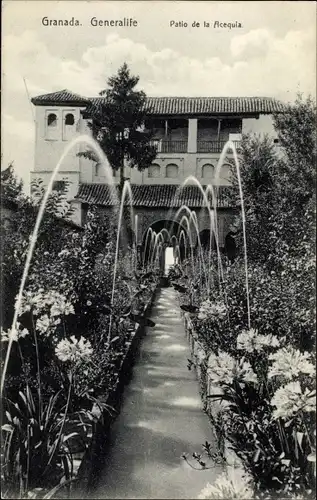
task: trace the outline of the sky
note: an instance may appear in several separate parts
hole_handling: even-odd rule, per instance
[[[299,92],[316,96],[316,4],[312,1],[186,1],[107,1],[64,0],[60,1],[4,0],[2,4],[2,114],[1,126],[2,146],[2,163],[4,168],[13,160],[16,173],[28,189],[30,172],[33,168],[35,132],[34,116],[35,110],[28,98],[66,88],[85,96],[93,96],[106,87],[108,78],[116,72],[123,62],[127,62],[132,73],[140,76],[139,87],[151,96],[272,96],[285,101],[293,101]],[[98,21],[130,18],[137,21],[137,27],[117,27],[91,26],[91,20],[94,16]],[[78,20],[81,26],[43,26],[43,17],[53,20]],[[231,24],[231,27],[214,27],[215,22]]]

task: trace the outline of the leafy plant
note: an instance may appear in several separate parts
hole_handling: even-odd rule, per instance
[[[240,168],[246,215],[246,228],[248,263],[248,285],[251,325],[248,317],[244,260],[239,255],[232,264],[223,262],[223,276],[212,274],[217,267],[214,255],[200,254],[201,262],[185,262],[182,274],[189,276],[179,284],[181,308],[189,302],[198,307],[198,313],[191,318],[192,332],[196,344],[203,348],[205,361],[200,364],[201,385],[206,409],[214,426],[220,442],[228,442],[252,478],[255,498],[280,495],[290,498],[299,494],[308,497],[313,494],[315,479],[315,457],[316,437],[314,420],[315,412],[313,379],[315,354],[315,204],[316,114],[315,103],[309,98],[305,100],[298,98],[294,104],[286,106],[285,112],[274,117],[276,129],[280,142],[279,152],[268,137],[244,137],[242,142]],[[241,216],[235,221],[239,228],[238,241],[241,255],[243,246]],[[238,187],[236,183],[231,194],[231,201],[239,207]],[[211,487],[202,493],[201,498],[214,498],[215,490]],[[205,283],[203,267],[209,267],[211,279]],[[212,410],[215,403],[221,401],[220,412],[215,416]],[[217,494],[228,492],[228,482],[224,482]],[[220,389],[208,395],[210,384]],[[194,280],[198,287],[193,294],[192,285]]]
[[[24,498],[29,490],[44,489],[54,486],[62,481],[68,481],[73,478],[73,453],[77,450],[73,448],[74,439],[80,435],[84,450],[87,443],[82,442],[83,417],[86,418],[86,426],[92,427],[93,415],[88,410],[65,415],[66,408],[64,402],[64,398],[61,391],[45,400],[40,401],[34,398],[30,389],[26,387],[25,391],[20,391],[18,401],[5,400],[6,416],[7,423],[2,426],[3,439],[2,484],[4,498]]]

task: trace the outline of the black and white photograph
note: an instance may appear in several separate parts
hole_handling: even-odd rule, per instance
[[[89,499],[311,500],[316,496],[316,122],[316,1],[33,0],[3,0],[2,7],[1,232],[1,499]]]

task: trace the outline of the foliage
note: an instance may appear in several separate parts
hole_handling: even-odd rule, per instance
[[[3,484],[7,498],[45,495],[48,487],[56,488],[58,484],[70,484],[74,476],[74,453],[81,452],[89,445],[94,431],[95,409],[99,408],[98,414],[112,410],[105,402],[117,384],[122,362],[128,350],[135,328],[135,324],[144,322],[144,307],[151,298],[156,285],[156,277],[153,272],[137,271],[136,249],[126,245],[120,249],[116,261],[114,244],[108,238],[109,223],[105,222],[93,207],[88,211],[86,223],[81,230],[66,219],[71,215],[71,208],[66,201],[64,188],[49,197],[47,210],[41,224],[21,304],[16,303],[17,296],[32,231],[43,194],[41,184],[37,183],[36,188],[40,194],[35,201],[24,199],[13,214],[10,225],[3,227],[4,245],[2,264],[2,274],[7,292],[3,328],[1,335],[3,357],[7,352],[10,339],[12,343],[5,385],[2,421]],[[14,307],[18,308],[18,323],[11,329]],[[113,282],[115,266],[116,276],[114,291]]]
[[[248,251],[252,259],[270,265],[273,270],[287,257],[299,258],[304,256],[308,260],[315,249],[315,201],[316,129],[316,105],[310,97],[304,101],[299,95],[294,105],[289,104],[283,113],[274,115],[275,126],[280,145],[278,150],[268,137],[247,136],[242,140],[240,166],[242,187],[246,213],[246,230]],[[234,178],[235,198],[239,204],[237,182]],[[242,228],[240,219],[240,248],[242,245]]]
[[[275,116],[275,124],[281,147],[277,150],[268,138],[244,137],[241,150],[241,177],[246,213],[246,226],[248,269],[248,284],[242,254],[242,232],[241,217],[236,221],[240,230],[240,255],[232,264],[222,259],[223,274],[214,255],[197,254],[195,261],[183,262],[183,269],[178,281],[181,305],[188,302],[199,308],[191,311],[190,320],[195,341],[193,358],[199,374],[207,379],[203,386],[206,407],[221,439],[228,442],[252,479],[253,498],[277,495],[295,498],[299,495],[309,496],[314,491],[316,435],[314,430],[315,402],[315,352],[315,199],[316,121],[315,106],[311,99],[303,100],[299,97],[295,104],[287,106],[283,114]],[[222,498],[223,492],[219,486],[218,497],[212,487],[201,493],[203,498]],[[251,325],[248,319],[247,300],[247,283],[249,296]],[[232,198],[239,204],[237,186]],[[205,274],[204,269],[209,269],[209,280]],[[210,383],[215,390],[208,394]],[[199,287],[194,291],[193,282]],[[214,415],[217,406],[219,413]]]
[[[1,171],[1,197],[4,202],[8,202],[17,203],[21,202],[25,197],[23,190],[23,184],[22,180],[18,180],[14,173],[13,163],[10,163],[7,168]]]
[[[139,77],[131,75],[128,67],[125,62],[119,69],[117,74],[108,79],[108,88],[99,92],[104,98],[99,107],[92,110],[92,129],[93,135],[105,153],[113,169],[120,170],[120,182],[123,187],[123,164],[125,158],[130,166],[143,170],[151,164],[156,155],[156,150],[150,143],[151,131],[143,129],[146,116],[146,96],[144,92],[135,88],[139,81]],[[82,155],[97,161],[93,153],[89,151]]]
[[[44,189],[39,181],[34,180],[39,196],[36,201],[30,199],[21,193],[15,197],[16,205],[10,216],[9,225],[1,219],[2,247],[1,273],[3,282],[3,287],[6,291],[3,302],[2,324],[5,329],[9,327],[12,321],[14,300],[17,294],[23,271],[24,263],[29,243],[29,239],[34,227],[37,215],[39,203],[44,195]],[[63,246],[67,233],[71,231],[70,218],[72,214],[72,209],[66,201],[67,184],[60,192],[53,192],[49,198],[46,210],[39,230],[35,253],[35,260],[47,260],[47,254],[54,258],[56,254]],[[14,176],[10,176],[4,182],[8,191],[13,190],[10,186]]]
[[[83,449],[88,445],[87,434],[82,434],[83,420],[84,416],[87,422],[86,426],[91,428],[94,418],[92,414],[86,410],[71,414],[66,411],[60,391],[41,404],[33,396],[30,389],[27,385],[25,391],[20,391],[18,400],[14,402],[9,400],[5,400],[7,423],[1,427],[4,434],[2,477],[2,483],[4,498],[24,498],[29,491],[43,491],[63,481],[69,481],[73,475],[73,460],[72,455],[76,451],[71,444],[75,437],[84,436]]]

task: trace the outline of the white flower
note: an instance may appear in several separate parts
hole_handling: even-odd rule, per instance
[[[208,359],[208,371],[212,378],[215,383],[219,383],[232,384],[233,380],[233,373],[236,362],[235,359],[228,354],[224,352],[219,352],[219,356],[213,353],[211,353]]]
[[[48,306],[52,305],[58,301],[59,302],[60,302],[65,299],[63,296],[62,296],[57,292],[53,290],[46,292],[43,297],[43,306]]]
[[[243,350],[250,353],[256,350],[256,338],[258,334],[256,330],[252,328],[248,330],[244,330],[239,334],[237,338],[237,349],[239,350]]]
[[[217,317],[221,318],[225,316],[226,316],[226,306],[222,302],[218,302],[214,303],[209,300],[207,300],[203,302],[202,303],[199,310],[198,318],[202,320],[204,320],[213,317]]]
[[[93,352],[93,350],[90,341],[85,339],[84,337],[81,337],[80,340],[76,339],[75,336],[70,336],[70,342],[67,338],[59,342],[55,349],[56,356],[63,362],[70,361],[76,363],[80,360],[89,358]]]
[[[291,382],[284,386],[277,389],[271,401],[271,405],[277,408],[273,413],[273,418],[275,419],[279,418],[288,419],[296,415],[299,411],[306,412],[312,412],[316,411],[316,391],[310,391],[307,387],[303,393],[300,384],[297,380],[296,382]]]
[[[244,330],[238,335],[237,340],[237,349],[250,353],[257,351],[262,351],[264,347],[279,347],[279,342],[276,336],[272,335],[260,335],[256,329],[252,328],[248,330]]]
[[[267,334],[269,335],[259,335],[258,342],[263,346],[271,347],[276,348],[280,346],[280,342],[277,337],[271,334]]]
[[[36,324],[36,330],[38,330],[40,334],[47,334],[49,329],[51,325],[50,320],[47,314],[46,314],[41,317],[37,319]]]
[[[212,378],[212,379],[215,384],[226,385],[231,385],[235,379],[241,381],[239,382],[257,383],[257,377],[252,368],[249,362],[244,361],[243,359],[237,360],[225,352],[220,351],[218,356],[213,353],[210,354],[208,361],[208,372]]]
[[[52,305],[50,312],[51,316],[57,316],[64,315],[75,314],[74,308],[72,304],[68,302],[57,302]]]
[[[203,363],[207,357],[207,355],[204,349],[199,345],[198,344],[196,351],[197,360],[199,365]]]
[[[35,315],[39,315],[49,306],[57,302],[61,303],[66,301],[66,298],[58,292],[53,290],[45,293],[43,288],[41,288],[36,292],[26,291],[23,295],[19,312],[20,316],[24,313],[32,310]],[[17,302],[16,305],[17,308]]]
[[[73,314],[75,313],[73,305],[67,301],[66,297],[58,292],[59,291],[51,290],[45,293],[43,288],[40,288],[36,293],[28,291],[23,295],[20,309],[19,313],[20,315],[27,311],[32,311],[37,316],[45,314],[46,315],[50,306],[50,316],[56,316]]]
[[[35,303],[34,300],[34,295],[31,291],[26,291],[23,295],[21,299],[21,302],[18,313],[20,316],[26,312],[30,311],[33,307]],[[15,309],[17,310],[18,304],[18,294],[16,297],[15,305]]]
[[[29,332],[28,329],[24,328],[21,330],[19,330],[18,335],[19,338],[25,338],[28,334],[29,336]]]
[[[245,475],[241,472],[237,470],[225,472],[217,478],[213,484],[207,483],[206,487],[202,490],[197,498],[204,500],[222,499],[229,500],[237,499],[238,500],[249,500],[253,497],[254,493],[251,481],[251,478]]]
[[[6,333],[2,328],[1,331],[1,341],[4,342],[8,342],[12,338],[12,342],[16,342],[21,338],[23,338],[29,335],[29,331],[25,328],[23,328],[19,322],[16,322],[16,326],[17,327],[9,329]]]
[[[273,365],[269,368],[268,379],[276,376],[280,376],[288,380],[298,376],[300,373],[312,376],[316,375],[315,374],[315,367],[310,361],[310,356],[308,352],[301,353],[300,351],[289,346],[284,348],[279,349],[276,353],[270,355],[268,360],[273,361]]]

